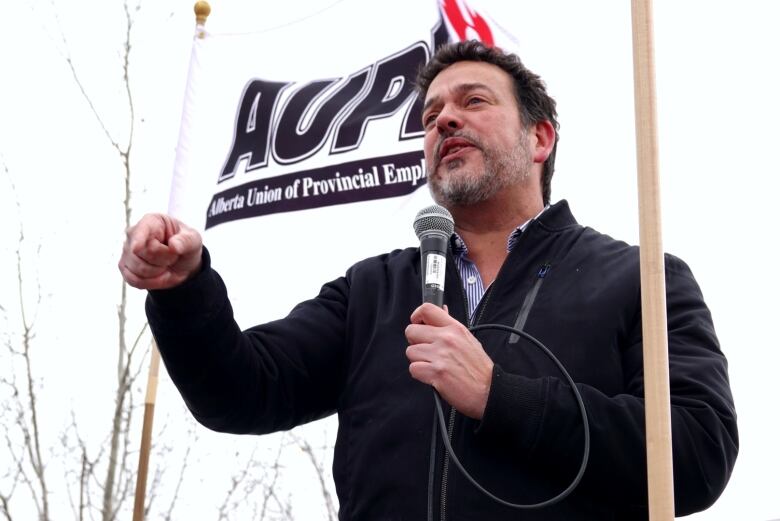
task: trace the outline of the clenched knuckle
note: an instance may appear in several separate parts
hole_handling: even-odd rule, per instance
[[[459,337],[456,331],[452,330],[453,329],[448,329],[443,333],[442,338],[443,343],[447,346],[450,347],[456,346],[458,341]]]
[[[441,361],[436,361],[431,364],[431,372],[433,376],[434,381],[440,380],[442,376],[446,374],[446,365]]]

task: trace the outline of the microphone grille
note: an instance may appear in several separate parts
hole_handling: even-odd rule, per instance
[[[418,238],[422,239],[423,234],[432,231],[438,231],[444,233],[447,237],[451,236],[454,231],[454,221],[449,211],[444,207],[437,205],[433,205],[423,209],[418,212],[413,224],[414,230]]]

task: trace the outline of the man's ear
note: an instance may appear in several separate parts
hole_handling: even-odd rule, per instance
[[[533,161],[536,163],[544,163],[551,153],[554,147],[556,134],[553,126],[550,121],[544,120],[535,124],[529,130],[535,137],[535,144],[533,150]]]

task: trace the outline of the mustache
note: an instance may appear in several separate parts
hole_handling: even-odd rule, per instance
[[[434,152],[433,156],[434,162],[433,167],[434,171],[439,165],[441,161],[440,151],[444,141],[449,138],[460,138],[468,141],[478,149],[482,150],[483,146],[478,136],[474,135],[467,131],[463,130],[459,130],[445,135],[440,136],[434,148]]]

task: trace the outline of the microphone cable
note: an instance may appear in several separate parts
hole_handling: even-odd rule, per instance
[[[516,328],[501,324],[486,324],[470,327],[469,331],[473,333],[482,330],[494,329],[514,333],[526,339],[541,350],[553,361],[570,385],[577,402],[581,414],[584,431],[583,455],[578,472],[572,482],[559,494],[542,502],[531,504],[519,504],[510,502],[496,496],[483,487],[468,473],[455,454],[447,434],[448,430],[446,424],[439,394],[434,387],[433,391],[442,439],[446,449],[452,461],[466,479],[480,491],[495,502],[508,507],[518,509],[538,509],[554,505],[568,496],[579,485],[587,466],[590,449],[590,435],[587,415],[582,397],[573,380],[563,365],[545,345],[534,337]]]

